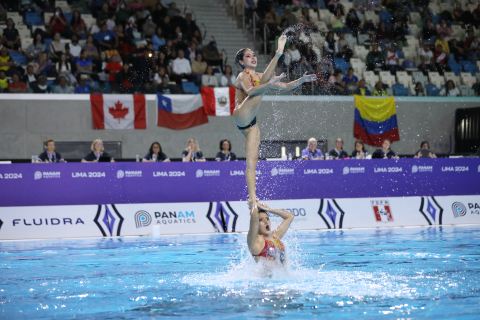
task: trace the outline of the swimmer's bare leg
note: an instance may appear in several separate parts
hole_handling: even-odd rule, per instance
[[[256,171],[258,160],[258,155],[260,139],[260,131],[258,125],[255,125],[247,129],[241,130],[243,135],[244,134],[246,139],[245,143],[246,159],[246,179],[249,197],[248,203],[255,206],[257,202],[256,193]]]

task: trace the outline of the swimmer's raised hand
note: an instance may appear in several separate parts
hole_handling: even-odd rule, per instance
[[[314,74],[308,75],[306,71],[302,77],[302,81],[305,82],[310,82],[315,81],[317,80],[317,76]]]
[[[257,201],[257,207],[260,209],[264,210],[268,212],[270,209],[270,208],[267,204],[258,202],[258,199]]]
[[[286,77],[286,75],[287,74],[283,73],[279,76],[272,75],[272,76],[269,82],[272,84],[274,84],[278,82],[282,79]]]
[[[287,38],[285,34],[283,34],[279,37],[278,41],[278,45],[277,54],[278,54],[282,55],[284,51],[285,43],[286,45]]]

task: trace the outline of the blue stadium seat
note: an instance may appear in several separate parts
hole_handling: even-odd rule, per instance
[[[49,53],[50,53],[50,45],[53,40],[54,39],[44,39],[44,40],[46,47],[46,52]]]
[[[462,70],[462,67],[454,60],[448,60],[448,65],[454,73],[457,77]]]
[[[380,11],[379,15],[380,21],[384,21],[386,22],[386,26],[387,28],[391,28],[391,25],[392,17],[389,12],[384,11]]]
[[[110,85],[108,81],[105,81],[104,84],[104,93],[110,93],[111,87],[110,89]]]
[[[462,68],[464,72],[468,72],[472,74],[472,76],[475,76],[475,74],[477,71],[477,67],[471,61],[467,60],[466,61],[462,61],[461,64]]]
[[[399,59],[403,59],[403,52],[402,51],[397,49],[396,52],[399,58]]]
[[[182,82],[182,86],[184,91],[187,93],[193,94],[197,94],[200,93],[200,89],[196,86],[194,82]]]
[[[335,68],[341,69],[343,74],[345,75],[347,71],[350,66],[343,58],[335,58],[334,60]]]
[[[22,54],[15,52],[10,52],[9,55],[13,60],[13,61],[18,63],[23,66],[26,65],[26,59]]]
[[[427,84],[425,87],[427,92],[427,96],[438,96],[440,89],[437,88],[436,85],[432,84]]]
[[[408,96],[408,89],[407,89],[401,84],[395,84],[391,87],[393,87],[394,96]]]
[[[25,18],[26,24],[30,26],[38,25],[42,25],[42,20],[40,16],[35,12],[27,12]]]

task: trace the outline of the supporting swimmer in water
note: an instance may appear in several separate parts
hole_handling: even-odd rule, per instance
[[[300,79],[287,83],[278,82],[285,77],[285,74],[275,77],[274,72],[279,58],[283,53],[284,47],[287,39],[283,34],[278,40],[278,49],[275,55],[263,74],[254,72],[257,65],[257,60],[253,51],[247,48],[239,50],[236,57],[236,62],[245,70],[238,75],[236,82],[236,105],[233,116],[239,130],[245,136],[246,140],[245,144],[247,169],[246,170],[246,179],[249,196],[249,202],[250,206],[254,206],[256,202],[256,170],[258,159],[258,154],[260,139],[260,132],[256,122],[256,117],[262,98],[270,88],[282,90],[291,90],[306,82],[316,81],[316,76],[304,74]]]
[[[294,218],[294,214],[284,210],[270,208],[265,204],[257,203],[257,206],[252,208],[251,213],[250,227],[247,237],[247,242],[250,253],[254,256],[256,262],[258,262],[262,259],[278,261],[283,264],[285,263],[285,248],[281,240],[287,231]],[[281,223],[275,230],[271,231],[271,222],[267,213],[269,213],[277,215],[284,219]]]

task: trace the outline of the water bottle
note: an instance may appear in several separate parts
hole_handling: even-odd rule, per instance
[[[226,161],[230,161],[231,157],[230,153],[229,153],[227,158]]]
[[[136,162],[139,162],[140,161],[139,157],[139,154],[137,154],[136,157]]]
[[[34,157],[34,163],[37,163],[38,159],[39,161],[38,155],[35,154]]]
[[[157,155],[155,154],[153,154],[152,157],[153,162],[157,162]]]
[[[292,155],[290,152],[288,155],[288,160],[291,161],[292,159]]]
[[[31,159],[31,163],[35,163],[35,155],[32,154]]]
[[[329,154],[327,151],[325,154],[325,160],[329,160]]]
[[[368,154],[367,150],[364,154],[364,159],[367,159]]]
[[[356,159],[359,159],[359,154],[361,153],[357,152],[356,157]]]

